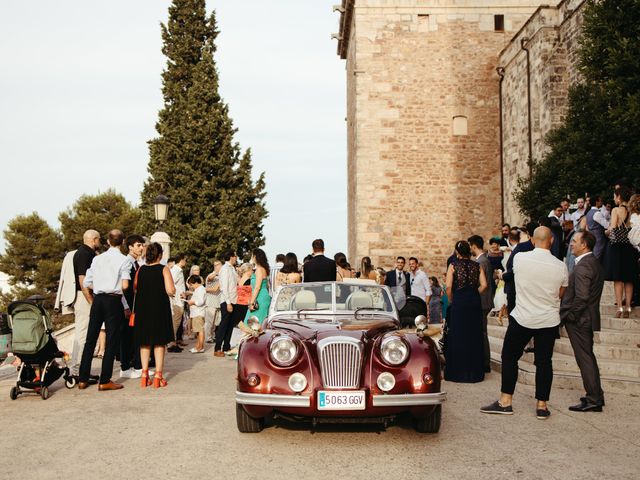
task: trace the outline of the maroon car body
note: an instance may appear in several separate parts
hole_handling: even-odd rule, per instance
[[[256,432],[262,429],[264,419],[275,415],[294,420],[310,420],[314,422],[377,422],[386,423],[401,414],[412,415],[417,431],[437,432],[440,426],[441,406],[446,396],[441,390],[441,369],[439,353],[432,339],[415,331],[401,330],[397,310],[387,287],[367,284],[342,284],[328,283],[304,284],[281,289],[276,295],[269,315],[258,336],[245,339],[239,347],[236,404],[238,427],[242,432]],[[312,291],[318,297],[331,291],[331,301],[315,302],[314,308],[297,308],[296,295],[299,291]],[[271,348],[283,336],[286,346],[296,345],[289,366],[276,361]],[[304,376],[306,382],[294,384],[297,391],[293,391],[290,380],[294,374]],[[301,306],[309,307],[309,293],[305,293],[307,302]],[[387,382],[378,383],[382,373]],[[351,409],[349,403],[356,403],[356,409]],[[383,342],[387,358],[382,354]],[[393,358],[395,365],[388,360],[393,353]],[[284,353],[290,355],[292,347]]]

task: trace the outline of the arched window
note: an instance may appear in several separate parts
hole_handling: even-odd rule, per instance
[[[453,119],[453,136],[461,136],[468,135],[468,121],[466,116],[454,116]]]

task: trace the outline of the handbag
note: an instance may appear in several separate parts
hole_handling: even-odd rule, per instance
[[[254,311],[259,310],[259,304],[257,300],[253,303],[253,304],[249,306],[249,311],[253,312]]]
[[[139,272],[142,267],[140,267],[136,272],[134,279],[133,289],[134,291],[134,297],[133,306],[130,314],[129,321],[129,327],[134,327],[135,325],[135,307],[137,294],[137,290],[138,276]]]

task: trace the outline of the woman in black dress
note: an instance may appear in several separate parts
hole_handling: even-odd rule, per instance
[[[634,284],[638,278],[638,252],[629,242],[628,234],[631,229],[630,216],[627,205],[631,197],[631,190],[627,187],[621,186],[615,189],[614,198],[617,207],[612,210],[610,227],[606,232],[610,238],[604,258],[605,274],[605,279],[614,282],[615,301],[618,307],[616,318],[629,318],[632,309],[631,302],[633,295]]]
[[[467,241],[458,241],[455,247],[456,260],[450,264],[447,271],[446,282],[447,295],[450,303],[450,316],[447,320],[447,335],[444,349],[445,363],[445,380],[466,383],[480,382],[484,379],[485,369],[482,309],[480,295],[487,287],[487,280],[479,264],[471,259],[471,250]]]
[[[138,271],[134,284],[135,291],[134,310],[135,314],[134,337],[136,344],[140,346],[142,369],[141,387],[145,387],[151,385],[148,372],[151,349],[153,347],[156,366],[156,371],[153,382],[154,388],[165,387],[167,383],[162,376],[166,344],[174,340],[171,310],[169,297],[175,295],[175,286],[169,268],[160,264],[163,251],[161,245],[153,242],[146,250],[146,262]]]

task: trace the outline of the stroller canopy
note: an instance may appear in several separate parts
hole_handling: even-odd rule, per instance
[[[44,308],[34,303],[23,301],[11,303],[8,308],[9,324],[12,329],[12,349],[15,354],[35,354],[45,347],[49,339],[49,334],[53,328],[48,314]]]

